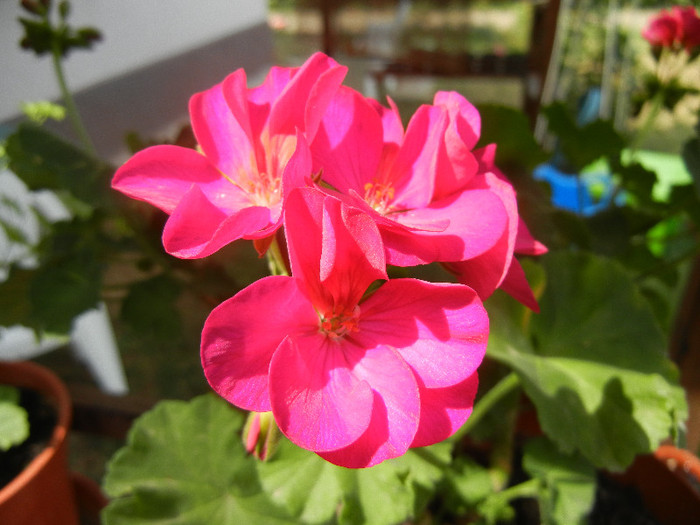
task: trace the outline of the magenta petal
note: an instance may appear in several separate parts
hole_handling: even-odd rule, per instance
[[[440,91],[434,95],[434,104],[440,106],[444,106],[449,112],[451,124],[451,131],[457,134],[466,148],[471,150],[475,146],[479,139],[481,130],[481,122],[480,115],[477,109],[460,94],[454,91],[450,92]]]
[[[421,397],[421,416],[418,430],[411,447],[417,447],[428,446],[442,441],[454,434],[467,420],[472,412],[474,400],[478,389],[478,376],[475,372],[463,381],[453,386],[442,388],[429,388],[421,387],[420,393]]]
[[[273,413],[280,429],[292,442],[304,448],[317,452],[332,450],[344,447],[358,439],[367,429],[372,411],[373,394],[368,383],[353,372],[350,359],[357,359],[354,355],[350,357],[345,353],[345,347],[317,332],[311,335],[286,338],[275,353],[270,366],[270,396]]]
[[[201,346],[201,359],[205,375],[209,383],[218,394],[240,408],[256,411],[270,411],[271,407],[268,392],[268,374],[270,362],[275,351],[286,335],[317,330],[318,319],[312,306],[299,290],[295,279],[283,276],[270,276],[257,281],[214,309],[206,320],[202,333]]]
[[[513,258],[507,274],[501,286],[501,289],[526,306],[535,312],[539,312],[539,305],[528,282],[524,271],[517,259]]]
[[[458,281],[474,289],[482,300],[486,300],[503,282],[513,254],[509,251],[508,240],[508,231],[504,230],[502,238],[490,249],[479,256],[463,261],[443,263],[445,267],[456,276]]]
[[[257,172],[252,143],[249,136],[231,111],[224,97],[224,86],[222,82],[205,91],[194,95],[190,100],[190,113],[193,130],[204,153],[211,162],[221,171],[236,180],[236,172],[240,169],[251,172]]]
[[[233,241],[251,235],[273,224],[269,208],[253,206],[246,207],[230,215],[213,205],[202,192],[198,186],[193,186],[167,220],[163,233],[163,243],[167,252],[181,258],[199,258],[207,256]]]
[[[443,134],[448,121],[446,112],[437,107],[424,105],[419,108],[411,119],[407,127],[405,137],[392,168],[391,183],[395,190],[394,205],[401,209],[422,208],[432,201],[435,184],[435,174],[437,158]]]
[[[527,227],[524,221],[521,218],[519,221],[517,235],[515,243],[515,252],[519,254],[537,256],[547,253],[548,249],[545,245],[534,239],[534,238]]]
[[[326,105],[341,83],[347,71],[346,67],[338,65],[337,61],[319,52],[312,55],[294,74],[273,104],[270,115],[269,122],[270,135],[281,134],[294,135],[297,128],[302,129],[311,141],[315,133]]]
[[[377,227],[369,216],[355,209],[342,205],[341,201],[312,188],[300,188],[290,194],[286,204],[285,221],[292,272],[294,276],[303,280],[316,307],[324,314],[336,309],[339,313],[347,309],[352,310],[373,280],[386,278],[384,249]]]
[[[312,145],[315,167],[322,172],[323,180],[339,191],[345,193],[354,190],[363,196],[365,192],[365,184],[373,182],[376,176],[382,149],[382,130],[380,117],[365,97],[348,87],[340,87],[328,106],[321,125]]]
[[[393,216],[397,222],[410,226],[414,223],[442,223],[449,220],[449,226],[440,232],[418,231],[409,231],[382,227],[381,232],[387,251],[387,263],[399,266],[410,266],[438,261],[458,261],[470,259],[487,251],[501,239],[504,230],[507,230],[509,217],[499,196],[489,190],[468,190],[450,198],[435,202],[428,207]]]
[[[462,285],[442,283],[430,283],[413,279],[395,279],[387,282],[361,304],[361,318],[360,331],[353,337],[364,347],[387,345],[395,349],[427,387],[432,388],[449,386],[460,382],[471,375],[481,363],[485,354],[489,330],[488,315],[476,293],[471,289]]]
[[[374,396],[371,421],[365,433],[354,442],[346,447],[333,451],[320,453],[321,457],[335,464],[351,468],[360,468],[372,466],[384,461],[404,454],[414,439],[418,426],[420,414],[420,403],[418,385],[412,371],[399,355],[389,346],[382,346],[366,350],[358,347],[353,350],[350,344],[343,345],[348,362],[353,363],[353,375],[364,380],[371,386]]]
[[[171,214],[183,196],[189,191],[194,183],[208,188],[213,194],[220,191],[227,195],[235,192],[234,188],[204,156],[193,150],[177,146],[161,145],[148,148],[137,153],[116,171],[112,181],[112,187],[133,198],[145,201]]]

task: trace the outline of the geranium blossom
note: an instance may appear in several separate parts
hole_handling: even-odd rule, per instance
[[[493,164],[494,146],[480,151],[472,151],[480,136],[480,117],[478,111],[462,96],[453,92],[437,92],[433,105],[419,107],[404,131],[396,106],[386,108],[350,89],[341,87],[329,105],[312,147],[316,170],[322,172],[325,184],[343,195],[346,202],[365,211],[373,217],[380,231],[387,250],[387,262],[392,265],[409,266],[439,261],[450,265],[460,276],[461,281],[476,289],[484,299],[505,281],[511,266],[515,267],[512,278],[517,288],[529,288],[513,257],[520,224],[513,187]],[[524,299],[532,306],[531,294]]]
[[[651,19],[647,27],[643,30],[642,35],[652,46],[682,49],[691,52],[695,47],[700,46],[700,19],[694,7],[690,6],[684,7],[674,6],[669,10],[664,10],[660,12]]]
[[[216,308],[207,319],[202,335],[201,360],[209,383],[222,397],[241,408],[258,412],[271,411],[281,431],[295,444],[315,452],[330,462],[347,467],[366,467],[403,454],[409,447],[429,445],[449,437],[469,417],[477,386],[476,370],[484,356],[488,333],[488,317],[475,291],[460,284],[435,284],[413,279],[388,280],[371,293],[366,293],[373,282],[386,280],[385,251],[376,222],[367,214],[313,188],[294,189],[287,201],[284,219],[293,276],[272,276],[259,280]]]
[[[298,132],[313,139],[327,103],[344,78],[347,69],[321,53],[316,53],[300,68],[273,67],[261,86],[249,89],[246,84],[246,74],[242,69],[234,72],[222,82],[192,97],[189,105],[192,127],[202,152],[176,146],[161,145],[148,148],[136,154],[117,171],[112,182],[113,187],[130,196],[150,203],[170,214],[163,233],[163,242],[167,252],[182,258],[205,257],[238,238],[259,239],[270,236],[281,225],[284,196],[293,188],[302,184],[310,174],[303,171],[295,155]]]

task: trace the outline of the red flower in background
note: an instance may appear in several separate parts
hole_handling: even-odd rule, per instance
[[[689,52],[700,45],[700,19],[694,7],[690,6],[686,7],[673,6],[670,10],[663,10],[651,19],[647,27],[643,30],[642,35],[652,46],[676,49],[684,49]]]

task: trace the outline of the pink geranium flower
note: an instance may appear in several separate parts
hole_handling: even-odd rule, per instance
[[[169,214],[163,233],[163,242],[167,252],[182,258],[204,257],[236,239],[260,239],[270,236],[281,224],[284,198],[291,189],[302,184],[311,173],[303,171],[306,165],[295,156],[299,132],[312,140],[327,103],[344,78],[347,69],[321,53],[315,53],[299,68],[273,67],[260,87],[249,89],[242,68],[231,74],[222,82],[192,97],[189,105],[192,127],[202,151],[167,145],[154,146],[137,153],[116,172],[111,185],[131,197],[151,203]]]
[[[409,447],[429,445],[449,437],[469,417],[477,386],[476,370],[484,356],[488,333],[488,317],[475,291],[460,284],[435,284],[413,279],[388,280],[369,294],[370,284],[386,280],[385,251],[377,225],[369,215],[313,188],[299,188],[289,195],[284,216],[293,276],[272,276],[259,280],[216,308],[207,319],[202,336],[201,360],[209,383],[222,397],[241,408],[258,412],[271,411],[281,431],[293,442],[338,465],[355,468],[370,466],[405,453]]]
[[[480,117],[478,111],[462,96],[453,92],[437,92],[433,105],[420,107],[404,130],[396,107],[385,108],[344,86],[337,92],[329,106],[312,146],[316,169],[321,171],[324,183],[344,196],[345,202],[365,211],[373,217],[380,231],[387,250],[387,264],[409,266],[439,261],[447,264],[460,275],[460,281],[474,288],[484,299],[505,281],[512,265],[514,275],[519,271],[513,258],[520,222],[513,187],[493,164],[494,147],[479,151],[472,151],[480,136]],[[519,289],[525,276],[520,272],[514,280]],[[525,301],[532,306],[531,293]]]
[[[647,27],[643,30],[642,35],[652,46],[676,49],[684,49],[689,52],[700,45],[700,19],[694,7],[690,6],[684,7],[674,6],[669,10],[664,10],[660,12],[651,19]]]

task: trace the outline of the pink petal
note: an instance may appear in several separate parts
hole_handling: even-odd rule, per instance
[[[338,65],[337,61],[319,52],[312,55],[294,74],[272,105],[269,121],[269,127],[270,135],[281,134],[294,135],[297,128],[302,129],[310,140],[312,140],[327,104],[332,96],[340,85],[347,71],[346,67]]]
[[[476,371],[462,382],[452,386],[443,388],[426,388],[422,385],[420,390],[421,402],[421,416],[418,430],[411,447],[419,447],[428,446],[443,441],[455,433],[467,420],[472,412],[474,400],[478,389],[478,377]]]
[[[268,393],[268,374],[270,362],[275,351],[287,335],[317,331],[318,317],[308,301],[299,290],[295,279],[283,276],[269,276],[254,283],[220,305],[211,312],[204,325],[201,342],[201,358],[206,378],[216,392],[233,404],[241,408],[260,412],[272,410]]]
[[[432,199],[435,185],[435,174],[437,158],[442,138],[448,121],[446,112],[439,108],[425,105],[419,108],[409,122],[403,142],[391,170],[391,175],[387,182],[391,184],[395,191],[394,205],[401,209],[409,209],[425,207]]]
[[[248,96],[247,77],[244,69],[239,69],[226,77],[222,84],[222,90],[224,98],[232,115],[247,137],[251,145],[256,144],[257,141],[252,131],[250,110],[248,102]]]
[[[455,192],[462,190],[469,181],[477,172],[479,164],[472,150],[479,137],[480,129],[480,117],[478,111],[463,97],[456,93],[437,92],[434,105],[445,108],[449,116],[449,123],[445,132],[437,163],[434,199],[444,198]]]
[[[193,186],[183,197],[178,207],[174,210],[166,223],[163,233],[163,243],[167,252],[181,258],[199,258],[208,256],[231,242],[257,233],[261,230],[275,224],[267,207],[249,206],[229,214],[212,204],[198,186]]]
[[[519,219],[517,235],[515,245],[515,252],[519,254],[537,256],[547,253],[548,249],[545,245],[534,239],[523,219]]]
[[[443,263],[446,268],[457,277],[458,282],[468,286],[475,290],[482,300],[486,300],[503,282],[512,258],[512,251],[509,258],[508,231],[504,230],[502,238],[489,250],[473,258],[463,261]]]
[[[191,97],[189,106],[192,125],[199,144],[207,157],[219,170],[235,180],[238,170],[243,170],[254,173],[257,171],[252,144],[244,128],[231,111],[224,97],[224,84],[220,83],[205,91]]]
[[[439,388],[457,384],[473,374],[482,361],[485,354],[489,328],[488,316],[477,294],[471,289],[463,285],[440,283],[430,283],[413,279],[394,279],[387,282],[361,304],[361,321],[358,332],[352,336],[360,345],[369,348],[382,345],[393,347],[428,388]]]
[[[334,311],[352,310],[373,280],[386,278],[384,251],[380,236],[376,226],[370,217],[356,209],[343,206],[340,201],[313,188],[300,188],[290,194],[286,204],[285,221],[292,272],[294,276],[303,280],[310,294],[315,307],[324,314]]]
[[[432,203],[426,208],[413,210],[409,213],[391,215],[398,223],[410,226],[414,224],[442,223],[449,220],[449,225],[442,231],[413,231],[385,228],[380,225],[383,240],[387,249],[387,264],[402,266],[410,266],[438,261],[458,261],[470,259],[486,252],[498,242],[508,227],[508,214],[500,197],[490,190],[469,190],[446,199]]]
[[[480,137],[481,125],[481,121],[479,112],[468,100],[458,93],[453,91],[451,92],[440,91],[435,94],[433,103],[438,106],[444,106],[448,110],[450,117],[450,133],[455,133],[461,140],[466,148],[470,150],[474,148]]]
[[[404,454],[414,439],[418,426],[420,414],[419,392],[415,377],[408,366],[390,346],[382,346],[370,349],[351,346],[348,341],[343,347],[348,363],[352,363],[352,372],[355,377],[365,381],[371,386],[374,396],[371,421],[365,433],[347,447],[329,452],[321,452],[320,456],[334,464],[352,468],[370,467],[384,461]]]
[[[145,201],[171,214],[182,198],[194,184],[200,185],[203,191],[213,195],[221,195],[220,201],[224,203],[237,201],[240,197],[237,188],[224,179],[219,171],[202,155],[193,150],[177,146],[159,145],[138,152],[116,171],[112,181],[112,187],[133,198]]]
[[[514,258],[511,263],[509,270],[501,286],[501,289],[526,306],[535,312],[540,312],[539,306],[526,277],[524,270],[518,261]]]
[[[372,412],[373,395],[368,383],[354,373],[350,364],[357,358],[346,354],[345,347],[317,332],[311,335],[288,338],[280,345],[273,358],[270,367],[270,395],[273,413],[280,429],[295,444],[312,451],[321,452],[344,447],[358,439],[366,431]]]
[[[508,216],[508,227],[503,231],[504,235],[487,251],[475,257],[463,261],[451,263],[447,265],[458,277],[458,281],[474,288],[482,299],[489,297],[502,282],[510,266],[517,239],[519,224],[518,210],[515,192],[512,186],[495,167],[490,171],[480,174],[472,178],[470,186],[477,188],[488,188],[492,193],[500,198]]]
[[[363,196],[365,192],[365,184],[373,182],[376,176],[382,148],[382,132],[381,121],[377,113],[365,97],[348,87],[340,87],[328,106],[320,128],[311,146],[317,171],[322,170],[323,180],[341,192],[348,193],[351,189]]]

